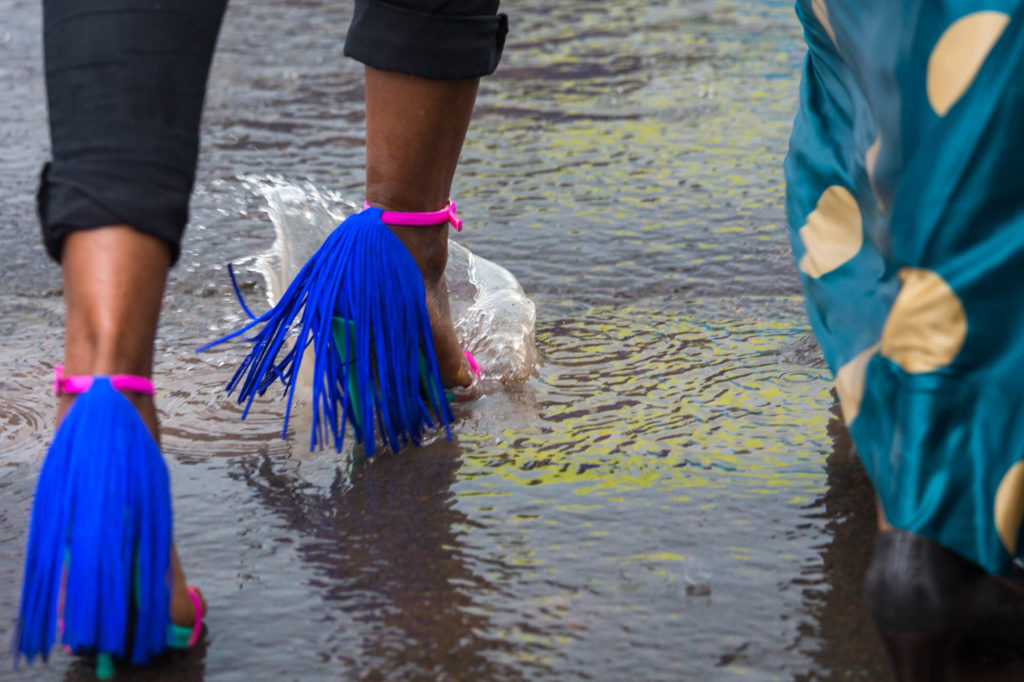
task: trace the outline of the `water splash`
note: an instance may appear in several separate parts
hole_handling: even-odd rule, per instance
[[[484,370],[484,378],[505,383],[523,383],[535,372],[537,361],[535,341],[535,307],[515,278],[508,270],[473,253],[453,240],[449,240],[449,260],[445,272],[454,324],[461,345],[474,354]],[[321,189],[309,182],[299,185],[275,176],[248,175],[242,178],[243,185],[266,201],[266,211],[275,229],[276,239],[270,250],[253,258],[245,265],[263,276],[267,285],[268,304],[273,305],[302,266],[331,231],[349,215],[359,209],[358,205],[334,191]]]
[[[523,383],[534,373],[537,363],[535,340],[535,307],[513,275],[506,269],[473,253],[453,240],[449,240],[449,258],[445,273],[448,284],[450,303],[456,332],[463,347],[473,353],[482,366],[486,378],[497,379],[504,383]]]

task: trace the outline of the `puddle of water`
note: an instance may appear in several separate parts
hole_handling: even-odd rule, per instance
[[[776,352],[804,329],[794,300],[761,301],[778,309],[774,320],[710,317],[719,307],[582,306],[541,299],[538,343],[545,359],[538,379],[460,406],[455,439],[353,467],[330,453],[305,453],[302,438],[279,441],[276,402],[240,424],[236,407],[217,393],[229,353],[197,358],[161,347],[159,404],[166,423],[165,451],[172,462],[180,546],[188,558],[190,578],[202,585],[211,603],[211,642],[202,662],[208,679],[235,679],[259,671],[303,679],[370,678],[626,678],[640,665],[654,678],[812,668],[813,652],[800,633],[812,624],[804,612],[805,587],[793,578],[814,572],[826,534],[813,517],[825,483],[821,467],[827,399],[824,369],[786,363]],[[26,397],[23,419],[0,434],[13,448],[5,448],[3,532],[12,541],[22,534],[50,402],[45,391],[46,360],[59,346],[53,339],[11,377]],[[20,543],[13,541],[1,580],[13,610]],[[31,338],[54,338],[53,327],[21,323]]]
[[[153,669],[123,675],[128,680],[396,679],[567,680],[888,680],[883,654],[860,605],[860,582],[871,541],[871,494],[832,412],[827,373],[807,333],[783,223],[781,162],[795,105],[802,39],[788,0],[659,1],[645,5],[527,0],[512,7],[513,31],[499,75],[484,82],[454,193],[468,228],[455,239],[473,253],[510,269],[536,305],[537,376],[503,377],[483,399],[457,408],[455,439],[353,465],[348,458],[307,450],[304,436],[279,438],[282,403],[267,399],[246,420],[221,390],[239,357],[230,347],[196,357],[191,349],[244,321],[222,268],[273,248],[273,207],[254,186],[271,175],[324,199],[313,206],[334,221],[361,192],[363,155],[361,69],[339,55],[350,5],[330,2],[274,3],[257,0],[230,6],[211,79],[192,225],[168,293],[157,349],[158,400],[175,495],[178,540],[189,576],[211,601],[207,647]],[[0,158],[0,235],[5,249],[0,298],[0,613],[15,613],[31,494],[54,411],[47,385],[62,339],[59,277],[38,246],[32,197],[37,169],[47,152],[37,2],[0,0]],[[0,679],[90,679],[86,665],[56,653],[50,667],[14,673],[0,663]],[[1014,679],[1019,670],[965,665],[955,679]],[[253,302],[266,292],[261,275],[243,271],[241,285]],[[0,621],[0,640],[11,636],[8,618]]]

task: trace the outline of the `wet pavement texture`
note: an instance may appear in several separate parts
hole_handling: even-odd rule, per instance
[[[468,229],[455,239],[513,272],[537,306],[538,370],[526,384],[494,385],[483,399],[456,407],[455,438],[365,462],[307,449],[303,432],[279,439],[282,403],[265,399],[246,421],[222,391],[241,349],[227,346],[197,357],[192,350],[242,321],[222,266],[268,250],[274,238],[264,198],[252,189],[254,175],[304,183],[362,201],[363,137],[361,67],[340,56],[350,3],[250,1],[230,6],[210,81],[192,223],[170,286],[157,348],[158,403],[175,496],[176,536],[190,582],[201,586],[211,608],[203,646],[147,669],[119,672],[125,680],[888,680],[890,674],[859,597],[875,524],[872,496],[834,407],[829,376],[808,333],[784,223],[782,168],[804,47],[789,1],[658,1],[648,4],[526,1],[508,6],[512,26],[503,65],[483,86],[454,191]],[[32,490],[51,431],[50,371],[61,351],[60,279],[39,245],[33,199],[38,171],[47,153],[38,2],[0,0],[0,237],[5,255],[0,284],[0,608],[0,639],[9,638],[16,609]],[[89,663],[55,652],[48,667],[0,668],[0,679],[91,679]],[[957,680],[1024,679],[1021,664],[968,652],[957,669]],[[263,291],[263,279],[249,272],[241,283],[247,292]]]

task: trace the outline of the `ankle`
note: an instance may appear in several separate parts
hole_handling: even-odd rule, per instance
[[[64,365],[66,375],[94,375],[127,374],[149,377],[152,372],[152,358],[153,352],[151,339],[140,340],[131,338],[128,330],[81,322],[76,320],[68,320],[68,326]]]
[[[447,237],[448,223],[437,225],[413,226],[388,225],[389,229],[396,235],[413,257],[417,264],[426,287],[437,286],[443,283],[445,270],[448,258],[448,241]]]
[[[150,377],[151,367],[138,362],[129,362],[118,356],[100,355],[90,356],[67,349],[63,376],[90,376],[123,374]],[[159,442],[159,424],[153,396],[129,391],[122,394],[136,409],[154,438]],[[56,423],[59,425],[77,397],[77,394],[63,393],[58,399]]]
[[[380,208],[387,211],[404,212],[426,212],[442,210],[450,200],[450,183],[443,185],[438,182],[429,187],[424,183],[409,184],[392,182],[368,182],[366,186],[366,200],[371,206]]]

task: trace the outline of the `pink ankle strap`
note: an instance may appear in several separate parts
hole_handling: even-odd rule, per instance
[[[64,376],[64,366],[59,364],[54,367],[54,381],[53,388],[55,396],[60,396],[64,394],[83,394],[91,388],[94,377],[89,375]],[[148,378],[135,375],[111,375],[107,377],[114,389],[123,392],[130,392],[148,395],[155,395],[155,390],[153,384]]]
[[[432,225],[449,222],[457,233],[462,230],[463,221],[457,216],[456,211],[457,207],[454,201],[449,200],[447,206],[439,211],[429,212],[409,212],[383,211],[381,217],[382,221],[387,224],[406,226],[421,226]],[[371,207],[368,201],[364,205],[364,209]]]

